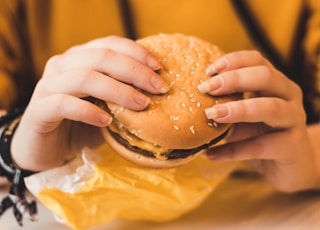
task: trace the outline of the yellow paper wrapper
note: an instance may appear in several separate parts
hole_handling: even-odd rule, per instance
[[[106,144],[95,150],[84,149],[82,154],[76,159],[64,166],[36,174],[25,179],[28,188],[40,201],[57,215],[67,225],[74,229],[86,229],[90,227],[102,225],[116,219],[135,221],[148,221],[161,222],[175,219],[193,210],[201,204],[222,180],[226,178],[229,173],[237,167],[237,163],[214,163],[201,156],[184,166],[173,169],[148,169],[137,166],[121,158]]]

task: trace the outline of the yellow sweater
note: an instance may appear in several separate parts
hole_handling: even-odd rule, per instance
[[[25,103],[31,94],[35,83],[41,76],[46,62],[52,55],[61,53],[72,46],[83,43],[96,38],[111,35],[128,36],[127,29],[133,29],[136,38],[159,33],[173,33],[177,32],[196,36],[209,41],[219,46],[227,52],[246,49],[259,49],[267,55],[271,54],[280,60],[276,63],[285,68],[290,74],[304,89],[308,103],[312,102],[315,107],[314,115],[320,119],[320,102],[319,98],[320,88],[320,44],[320,0],[224,0],[218,1],[204,0],[99,0],[4,0],[0,2],[0,108],[8,108],[19,103]],[[245,6],[249,13],[254,19],[242,20],[246,15],[235,2],[240,2],[240,6]],[[265,44],[254,36],[258,34],[266,39],[272,49],[265,48]],[[131,15],[126,23],[123,9],[131,11]],[[247,26],[253,22],[258,26],[258,32]],[[120,2],[128,2],[127,6]]]

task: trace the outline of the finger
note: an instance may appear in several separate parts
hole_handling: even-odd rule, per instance
[[[250,139],[248,139],[236,142],[232,142],[214,147],[211,148],[206,151],[206,154],[209,159],[215,161],[243,161],[260,159],[261,160],[271,160],[282,159],[289,150],[288,149],[292,144],[291,140],[287,139],[287,132],[274,132],[265,135]],[[277,146],[276,151],[273,146]]]
[[[208,93],[212,95],[220,95],[233,93],[238,92],[252,92],[250,91],[258,92],[262,96],[270,96],[279,97],[288,100],[293,98],[302,97],[299,88],[291,81],[284,75],[275,69],[259,65],[261,66],[247,67],[231,71],[224,72],[213,77],[202,83],[198,86],[199,90],[203,93]]]
[[[132,58],[149,67],[154,70],[157,70],[161,68],[160,64],[156,58],[152,55],[150,53],[146,48],[134,41],[129,39],[116,36],[107,36],[109,37],[100,38],[96,39],[85,44],[73,47],[67,51],[67,53],[74,52],[85,49],[89,49],[94,48],[99,49],[103,48],[104,49],[110,49],[128,56]]]
[[[149,68],[144,65],[125,55],[121,54],[109,49],[87,49],[80,52],[73,52],[63,55],[53,56],[48,62],[45,71],[45,76],[54,76],[63,72],[78,69],[91,69],[109,76],[120,81],[135,85],[137,87],[154,94],[161,93],[166,93],[169,89],[169,87],[165,81]]]
[[[228,102],[221,104],[217,104],[210,108],[205,109],[205,112],[208,119],[212,119],[219,123],[226,123],[249,122],[251,123],[256,122],[263,122],[268,125],[275,128],[287,128],[300,122],[304,122],[305,118],[302,108],[293,106],[292,103],[288,103],[288,102],[279,98],[269,97],[271,98],[264,98],[260,97],[258,98],[254,98],[242,100]]]
[[[38,124],[40,126],[32,128],[38,129],[42,132],[49,131],[53,129],[64,119],[83,122],[94,126],[103,127],[108,125],[112,122],[112,117],[105,111],[97,106],[89,102],[69,95],[60,94],[56,94],[48,97],[42,98],[41,100],[33,101],[26,112],[33,114],[32,117],[35,121],[34,124]]]
[[[225,138],[226,142],[233,142],[243,140],[257,136],[261,135],[272,130],[272,128],[261,122],[262,123],[236,123],[232,125]]]
[[[253,66],[266,65],[264,66],[272,67],[272,64],[265,59],[259,52],[252,50],[245,50],[243,51],[239,51],[226,54],[221,57],[209,66],[206,71],[208,75],[214,75],[218,73],[237,69],[244,67]]]
[[[54,94],[65,94],[80,98],[91,96],[105,101],[112,102],[133,110],[143,110],[150,104],[150,98],[146,96],[132,87],[98,72],[86,69],[77,69],[72,71],[64,72],[52,78],[42,78],[38,83],[36,92],[33,97],[36,98],[45,97]]]

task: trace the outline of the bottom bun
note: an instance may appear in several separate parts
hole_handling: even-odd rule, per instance
[[[127,160],[131,162],[140,166],[157,169],[162,169],[178,167],[187,163],[194,159],[195,157],[201,153],[201,150],[197,153],[188,156],[188,157],[176,159],[166,160],[161,160],[151,157],[145,156],[141,154],[135,152],[127,148],[114,139],[110,133],[106,128],[102,128],[102,133],[106,141],[110,146],[113,149],[121,156]]]

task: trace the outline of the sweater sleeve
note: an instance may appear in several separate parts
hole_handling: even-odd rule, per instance
[[[9,109],[15,106],[26,104],[32,92],[35,81],[34,78],[32,61],[30,52],[29,51],[28,34],[25,19],[25,14],[23,0],[2,0],[0,3],[0,109]]]
[[[305,79],[304,81],[306,84],[307,89],[305,97],[309,100],[312,106],[315,116],[318,121],[320,120],[320,0],[309,0],[308,3],[309,14],[308,18],[306,36],[304,42],[304,48],[306,55],[305,72],[304,70],[305,75],[303,76]],[[308,76],[312,76],[311,81],[310,78],[306,79]]]

